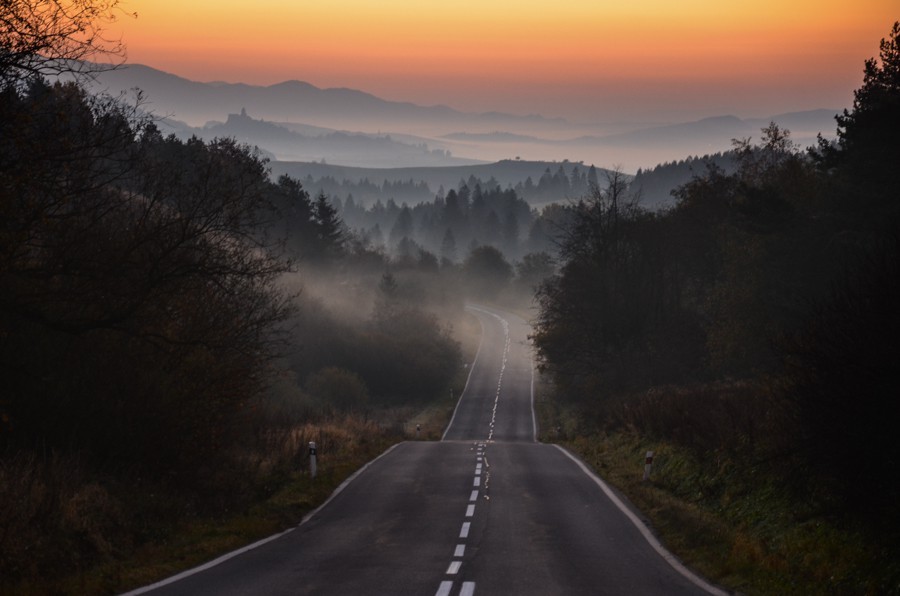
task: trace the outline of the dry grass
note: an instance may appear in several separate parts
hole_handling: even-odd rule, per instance
[[[23,456],[0,459],[0,547],[2,551],[1,594],[110,594],[150,583],[296,524],[307,513],[323,502],[344,479],[394,443],[405,438],[396,424],[384,424],[387,417],[367,419],[349,416],[260,433],[255,449],[235,453],[232,474],[244,476],[239,486],[248,493],[239,498],[205,505],[165,487],[113,482],[83,468],[75,458]],[[315,480],[309,477],[308,441],[317,442],[319,471]]]
[[[156,581],[299,523],[303,516],[323,502],[343,480],[396,442],[416,439],[416,425],[420,425],[419,440],[439,440],[468,377],[468,367],[461,367],[450,391],[421,406],[385,408],[326,418],[307,411],[307,422],[290,423],[298,414],[268,420],[248,432],[242,443],[233,446],[223,459],[232,465],[204,472],[212,484],[225,488],[202,495],[186,494],[175,487],[149,482],[133,474],[103,475],[83,464],[77,456],[10,454],[0,458],[0,594],[30,595],[65,594],[106,594],[120,592]],[[480,324],[469,314],[454,323],[454,336],[461,344],[465,362],[472,362],[480,341]],[[308,442],[316,441],[318,474],[314,480],[309,477]]]
[[[611,431],[592,430],[572,411],[551,400],[552,386],[541,384],[537,402],[544,432],[542,439],[563,443],[627,496],[644,515],[669,549],[706,577],[743,594],[900,594],[898,548],[865,534],[852,521],[826,514],[820,497],[796,489],[804,483],[793,483],[785,476],[791,469],[783,462],[776,465],[762,458],[779,441],[764,437],[762,419],[748,420],[746,412],[760,406],[748,402],[753,390],[740,384],[718,394],[711,386],[699,391],[687,389],[649,397],[630,412],[630,423]],[[697,416],[696,434],[708,426],[712,431],[705,436],[691,436],[681,445],[678,440],[690,426],[691,415]],[[650,482],[642,481],[645,451],[656,452]],[[664,424],[669,412],[671,430],[654,435],[646,430]],[[756,433],[752,441],[746,436],[728,437],[727,430]],[[723,421],[730,426],[723,429],[718,426]],[[645,421],[637,414],[646,411]]]

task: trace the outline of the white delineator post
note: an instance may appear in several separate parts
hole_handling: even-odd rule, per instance
[[[647,451],[645,458],[645,464],[644,469],[643,480],[646,481],[649,479],[652,467],[652,464],[654,453],[653,451]]]
[[[309,445],[310,473],[311,478],[315,478],[317,471],[317,460],[316,443],[310,440]]]

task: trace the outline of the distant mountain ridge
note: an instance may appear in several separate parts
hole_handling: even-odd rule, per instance
[[[117,93],[137,88],[148,91],[148,108],[159,116],[170,116],[196,127],[222,114],[239,113],[242,108],[251,109],[256,116],[275,121],[297,121],[335,128],[365,130],[375,122],[387,129],[394,127],[404,130],[411,126],[456,125],[460,127],[510,125],[518,123],[557,125],[563,121],[534,115],[520,116],[496,112],[477,114],[461,112],[444,105],[422,106],[408,102],[388,101],[363,91],[345,88],[319,88],[307,82],[292,80],[266,86],[219,82],[207,83],[197,82],[141,64],[128,64],[117,69],[99,73],[96,89]]]
[[[539,154],[544,160],[563,156],[574,157],[598,164],[619,164],[628,172],[694,156],[706,155],[731,150],[733,139],[750,138],[753,143],[759,142],[762,136],[761,129],[774,122],[791,133],[791,139],[801,147],[815,146],[819,134],[826,138],[834,138],[836,134],[835,116],[839,110],[818,109],[807,111],[781,114],[766,118],[741,119],[733,115],[717,116],[690,122],[648,127],[620,133],[604,135],[584,135],[572,138],[553,139],[504,131],[484,133],[456,132],[444,135],[442,139],[479,148],[479,153],[472,153],[483,159],[501,159],[510,155],[534,156]]]
[[[457,187],[459,183],[473,177],[486,181],[492,180],[502,188],[512,187],[530,178],[536,183],[545,172],[555,173],[561,169],[569,176],[577,168],[584,174],[591,168],[590,164],[566,161],[560,162],[516,160],[503,160],[495,163],[476,164],[447,167],[414,167],[385,169],[381,168],[364,168],[314,163],[290,162],[274,162],[270,164],[272,175],[276,177],[285,174],[299,179],[310,178],[331,178],[339,181],[346,180],[355,181],[365,180],[381,186],[386,182],[404,181],[423,182],[435,191],[442,187],[446,190]],[[596,168],[598,176],[604,177],[608,171],[600,167]],[[561,201],[567,197],[558,197]]]
[[[553,162],[566,159],[607,166],[619,166],[627,172],[699,155],[730,150],[732,138],[760,140],[760,129],[772,121],[791,131],[792,139],[803,147],[815,144],[817,135],[835,137],[837,110],[820,109],[745,120],[728,114],[684,123],[635,126],[630,130],[598,124],[574,124],[565,120],[490,112],[481,114],[465,113],[443,105],[421,106],[407,102],[388,101],[363,91],[344,88],[321,89],[309,83],[295,80],[264,86],[220,82],[200,83],[142,65],[128,65],[100,74],[94,88],[115,94],[139,87],[146,92],[146,109],[160,117],[169,117],[167,124],[175,134],[207,137],[222,119],[247,109],[258,123],[266,122],[246,134],[235,132],[234,122],[226,122],[215,132],[222,136],[231,135],[271,153],[276,159],[291,161],[316,161],[364,167],[410,167],[513,160]],[[302,136],[289,136],[286,131]]]
[[[742,119],[732,115],[716,116],[690,122],[643,128],[632,131],[607,135],[588,135],[562,140],[554,140],[502,131],[487,133],[476,133],[460,132],[443,135],[442,138],[459,141],[499,143],[534,143],[563,146],[582,145],[638,145],[647,143],[704,141],[712,139],[727,143],[732,139],[744,136],[759,137],[760,129],[775,121],[779,126],[791,130],[802,139],[814,138],[819,132],[826,136],[832,136],[826,129],[835,127],[834,118],[838,111],[821,109],[809,111],[783,114],[765,118]]]
[[[182,138],[197,136],[208,140],[218,137],[229,137],[246,144],[258,147],[265,155],[278,160],[337,163],[349,166],[365,166],[385,168],[405,166],[455,166],[481,163],[477,160],[455,157],[442,145],[430,146],[421,139],[409,139],[405,141],[383,134],[354,133],[310,126],[297,127],[253,118],[243,108],[239,114],[228,114],[226,122],[208,122],[204,127],[193,127],[170,121],[163,121],[158,124],[164,132],[171,132]]]

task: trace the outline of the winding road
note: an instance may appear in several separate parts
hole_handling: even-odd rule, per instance
[[[515,315],[479,306],[468,307],[483,325],[482,341],[463,394],[441,442],[406,442],[394,446],[346,482],[324,505],[295,528],[167,580],[129,593],[161,595],[296,595],[300,594],[465,596],[480,595],[667,595],[726,594],[690,572],[664,549],[630,509],[578,459],[559,447],[538,443],[533,408],[533,368],[528,323]]]

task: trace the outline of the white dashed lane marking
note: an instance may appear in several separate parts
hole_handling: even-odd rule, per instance
[[[471,525],[470,522],[464,522],[462,525],[461,530],[459,536],[461,538],[467,538],[469,534]]]
[[[473,485],[478,488],[481,484],[482,472],[485,472],[485,490],[487,486],[487,480],[489,476],[489,465],[484,455],[485,443],[479,443],[476,448],[477,460],[473,481]],[[451,560],[444,575],[455,576],[460,573],[465,555],[466,549],[466,543],[457,543]],[[465,519],[474,519],[476,508],[476,503],[481,493],[477,488],[471,491],[465,513]],[[444,580],[440,584],[435,596],[451,596],[456,585],[453,581]],[[473,596],[476,582],[466,581],[460,587],[459,596]],[[458,539],[464,540],[468,538],[471,531],[471,522],[467,521],[462,523]]]

